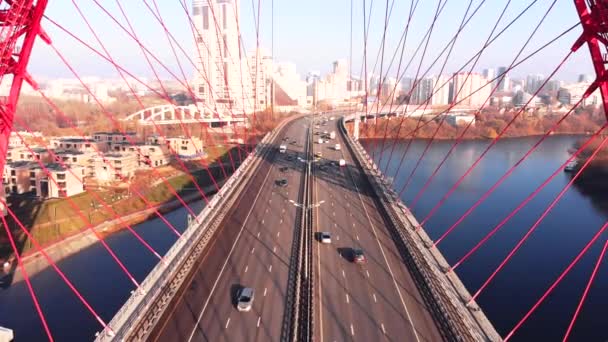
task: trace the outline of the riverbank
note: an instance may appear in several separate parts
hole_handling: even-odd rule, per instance
[[[133,226],[158,217],[155,213],[156,210],[163,215],[182,207],[182,203],[178,200],[173,201],[154,206],[154,207],[141,210],[117,219],[109,220],[95,226],[93,229],[103,238],[116,233],[127,229],[127,225]],[[80,231],[68,236],[61,240],[43,247],[44,252],[56,263],[89,247],[99,241],[99,240],[90,228],[84,231]],[[48,262],[41,252],[32,250],[31,252],[23,255],[22,259],[26,271],[29,277],[33,276],[49,266]],[[0,271],[0,278],[12,276],[11,283],[22,281],[23,277],[15,261],[9,270],[5,272]],[[202,195],[198,192],[183,196],[184,202],[189,203],[202,199]],[[202,189],[208,197],[216,192],[215,185],[210,185],[202,188]],[[219,185],[223,185],[223,180]]]
[[[502,138],[519,138],[543,135],[557,124],[564,114],[540,116],[524,114],[513,120],[513,114],[484,114],[477,116],[475,122],[471,125],[462,122],[457,125],[453,125],[440,118],[431,117],[416,118],[398,117],[380,118],[375,123],[372,118],[366,123],[360,123],[360,139],[405,139],[418,138],[422,139],[453,140],[460,138],[467,140],[482,139],[493,139],[510,123],[510,127],[504,131]],[[605,116],[594,115],[583,113],[572,113],[557,125],[553,131],[554,135],[585,135],[595,133],[605,122]],[[347,123],[347,128],[352,131],[354,123]]]

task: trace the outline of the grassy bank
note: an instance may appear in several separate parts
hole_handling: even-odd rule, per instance
[[[190,174],[167,168],[163,172],[166,182],[150,173],[138,174],[130,187],[103,188],[91,190],[69,198],[40,201],[32,197],[18,196],[12,199],[11,207],[24,225],[38,243],[44,246],[60,241],[68,237],[104,222],[138,212],[153,206],[165,204],[177,199],[176,192],[180,197],[198,192],[194,182],[201,188],[213,185],[209,172],[217,182],[224,179],[224,173],[218,165],[202,170],[199,163],[199,169],[192,170]],[[8,224],[18,242],[18,246],[23,254],[35,249],[34,244],[13,220],[9,219]],[[0,234],[0,260],[7,258],[13,253],[5,234]],[[149,215],[143,215],[136,219],[134,224],[145,220]],[[232,166],[223,168],[228,176],[232,173]]]

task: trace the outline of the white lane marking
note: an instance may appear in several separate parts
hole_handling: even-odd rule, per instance
[[[336,216],[335,213],[336,212],[333,212],[333,216]]]
[[[280,219],[280,223],[283,223],[283,219]]]
[[[276,247],[277,246],[273,247],[273,253],[276,253]]]
[[[356,239],[359,240],[359,236],[357,235],[356,234]]]
[[[350,205],[347,201],[347,207],[351,206]]]
[[[259,327],[260,326],[261,316],[259,316],[257,322],[257,327]]]
[[[339,242],[339,236],[338,234],[337,239]]]
[[[349,295],[347,294],[345,294],[346,299],[346,303],[350,303],[349,299]]]
[[[264,224],[265,222],[265,220],[262,220],[261,223]]]
[[[337,223],[334,223],[334,227],[338,226],[337,225]]]
[[[271,201],[273,200],[269,199],[269,203],[271,203]]]
[[[253,254],[255,249],[255,247],[253,247],[251,251],[251,254]]]
[[[248,265],[247,265],[244,271],[246,274],[248,270]]]
[[[355,227],[355,223],[352,223],[352,226]]]
[[[377,303],[377,298],[375,293],[373,293],[373,298],[375,303]]]
[[[334,202],[331,202],[331,206],[333,207],[334,206]]]
[[[282,209],[283,214],[285,211],[285,209]]]
[[[202,309],[200,313],[188,339],[188,342],[191,342],[193,337],[207,307],[221,276],[222,275],[235,248],[237,243],[252,212],[259,197],[270,174],[270,170],[269,170],[263,181],[261,186],[258,192],[248,213],[235,240],[234,241],[228,254],[221,269],[219,274],[214,283]],[[259,231],[258,236],[259,238]]]
[[[354,185],[359,199],[362,205],[363,209],[372,229],[374,235],[376,239],[381,252],[390,274],[393,281],[394,286],[398,294],[403,307],[405,311],[413,333],[415,337],[416,341],[420,341],[418,334],[409,311],[406,305],[404,300],[389,262],[387,258],[381,243],[380,243],[376,229],[370,217],[365,204],[362,197],[359,189],[351,173],[349,171],[349,175],[353,184]]]
[[[367,277],[370,278],[370,275],[368,270],[366,270]]]
[[[277,237],[281,236],[280,235],[280,231],[278,232],[277,233]]]
[[[266,214],[268,211],[268,207],[267,209],[265,209]]]
[[[342,270],[342,275],[345,279],[345,272],[346,271]]]
[[[230,321],[230,318],[228,318],[225,325],[225,329],[227,329],[229,325]]]
[[[386,335],[386,332],[385,327],[383,323],[381,323],[381,328],[384,334]]]
[[[267,293],[267,288],[264,288],[263,296],[265,297]]]
[[[272,272],[272,265],[270,265],[269,268],[269,272]]]
[[[354,331],[354,327],[352,323],[350,325],[351,335],[353,336],[355,335]]]

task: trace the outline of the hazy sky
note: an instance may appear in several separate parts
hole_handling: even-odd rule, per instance
[[[299,72],[304,75],[309,71],[328,72],[331,62],[339,58],[350,59],[351,0],[274,0],[274,52],[276,61],[295,63]],[[421,70],[426,70],[456,32],[468,6],[472,2],[470,14],[477,5],[482,4],[478,12],[460,34],[444,73],[454,72],[481,49],[508,0],[419,0],[409,29],[403,65],[407,64],[429,27],[438,5],[447,3],[436,22]],[[532,2],[532,8],[485,50],[475,69],[480,72],[483,68],[510,64],[554,0],[512,0],[496,32],[503,28]],[[140,76],[153,76],[142,54],[139,45],[124,32],[91,0],[76,0],[79,6],[117,63]],[[122,5],[142,44],[151,50],[172,71],[181,78],[181,73],[163,29],[145,6],[144,0],[120,0]],[[55,45],[81,75],[111,77],[118,77],[111,64],[98,57],[46,20],[42,23]],[[188,18],[178,0],[156,0],[166,26],[190,57],[190,61],[175,45],[182,68],[189,79],[193,74],[194,45]],[[571,1],[559,0],[522,54],[522,58],[579,21]],[[538,56],[521,65],[511,74],[516,77],[532,73],[549,74],[566,54],[580,33],[578,27]],[[58,0],[50,2],[46,15],[97,48],[101,48],[80,16],[71,0]],[[35,78],[50,77],[71,77],[71,73],[49,47],[38,40],[30,65],[30,71]],[[385,10],[394,0],[375,0],[372,7],[368,44],[368,73],[379,73],[380,62],[376,62],[383,33]],[[383,67],[386,71],[408,20],[411,2],[407,0],[395,0],[387,29],[385,55]],[[363,0],[353,0],[353,74],[360,75],[363,57]],[[241,32],[248,52],[255,48],[256,38],[252,7],[256,0],[241,2]],[[588,51],[584,48],[577,52],[563,68],[557,77],[568,80],[574,79],[578,74],[591,72]],[[271,0],[261,0],[260,45],[270,51],[271,47]],[[125,18],[121,14],[116,1],[98,0],[120,22],[126,26]],[[408,68],[407,75],[415,76],[421,54],[420,50]],[[437,73],[444,60],[444,55],[429,73]],[[169,77],[167,72],[154,61],[155,66],[162,77]],[[396,73],[397,58],[389,72],[389,76]],[[188,11],[191,11],[191,0],[186,0]],[[366,0],[368,19],[370,0]],[[154,6],[154,0],[146,0],[150,6]]]

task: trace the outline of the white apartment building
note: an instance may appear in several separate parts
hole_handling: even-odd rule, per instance
[[[446,122],[447,122],[453,126],[458,126],[475,125],[476,120],[475,115],[462,113],[447,113],[446,116]]]
[[[252,90],[252,83],[246,59],[241,57],[238,21],[240,14],[239,0],[193,0],[193,19],[197,36],[195,56],[196,65],[195,80],[195,92],[198,98],[197,105],[201,111],[212,111],[217,113],[221,116],[229,116],[233,113],[237,115],[244,112],[249,113],[253,110]]]
[[[61,162],[68,165],[77,166],[87,167],[90,163],[90,161],[94,156],[99,154],[93,152],[89,152],[67,151],[61,151],[55,153],[56,158],[57,158],[56,162]]]
[[[4,189],[6,194],[21,194],[33,191],[35,191],[35,183],[30,183],[30,170],[38,164],[28,161],[17,161],[15,162],[7,162],[4,167],[3,180]]]
[[[29,149],[25,147],[10,147],[7,151],[6,161],[7,163],[19,161],[33,161],[40,160],[45,163],[52,161],[52,157],[50,151],[44,148],[33,147]]]
[[[454,75],[453,80],[453,84],[451,94],[451,103],[455,103],[459,106],[471,108],[477,108],[489,105],[489,97],[492,89],[491,86],[481,74],[477,73],[468,73],[462,72]]]
[[[275,100],[275,106],[282,107],[287,107],[286,110],[291,110],[298,107],[307,107],[307,85],[306,81],[302,80],[296,70],[295,64],[289,63],[282,63],[277,66],[277,69],[273,76],[274,84],[275,88],[274,92]]]
[[[558,91],[557,97],[559,102],[565,105],[574,105],[580,101],[582,97],[589,87],[591,83],[581,82],[573,84],[570,85],[562,86]],[[599,88],[590,95],[590,96],[582,101],[581,106],[600,105],[602,102],[600,91],[599,92]]]
[[[168,137],[158,136],[154,135],[147,138],[147,143],[151,145],[155,145],[166,146],[180,157],[184,157],[188,158],[200,156],[204,156],[203,144],[202,140],[198,138],[193,136],[189,137]]]
[[[105,183],[130,179],[138,168],[138,159],[136,154],[130,153],[108,153],[103,156],[105,157],[95,156],[93,157],[87,171],[87,175],[94,178],[101,183]]]
[[[325,76],[324,78],[317,80],[313,87],[314,102],[325,101],[338,104],[349,100],[351,97],[360,95],[365,92],[352,87],[353,83],[350,79],[348,64],[345,60],[341,59],[334,62],[332,72]],[[370,82],[368,86],[373,93],[376,93],[377,89],[377,83],[375,84],[376,88],[374,89]]]
[[[136,132],[125,132],[124,134],[119,132],[97,132],[93,134],[93,139],[98,142],[103,142],[110,146],[114,142],[125,142],[129,143],[133,142],[137,142],[138,140]]]
[[[429,106],[437,106],[449,104],[450,87],[450,83],[447,76],[441,75],[422,79],[415,87],[412,91],[410,99],[411,104],[419,105],[426,104]]]
[[[140,167],[156,167],[166,165],[171,161],[171,155],[169,152],[168,148],[162,145],[150,145],[146,144],[140,146],[138,162]]]
[[[46,198],[63,198],[73,196],[81,193],[85,191],[84,179],[85,175],[85,167],[74,165],[62,165],[57,163],[45,164],[46,171],[39,166],[32,168],[30,172],[30,184],[34,185],[37,197]]]
[[[108,144],[102,142],[93,140],[89,137],[84,138],[70,137],[61,137],[57,138],[52,138],[51,143],[56,149],[61,150],[77,152],[95,152],[98,150],[103,152],[108,150]]]
[[[272,91],[273,69],[274,67],[272,57],[264,49],[257,49],[249,55],[249,71],[252,82],[252,99],[254,106],[253,110],[258,111],[262,111],[271,106],[272,102]]]

